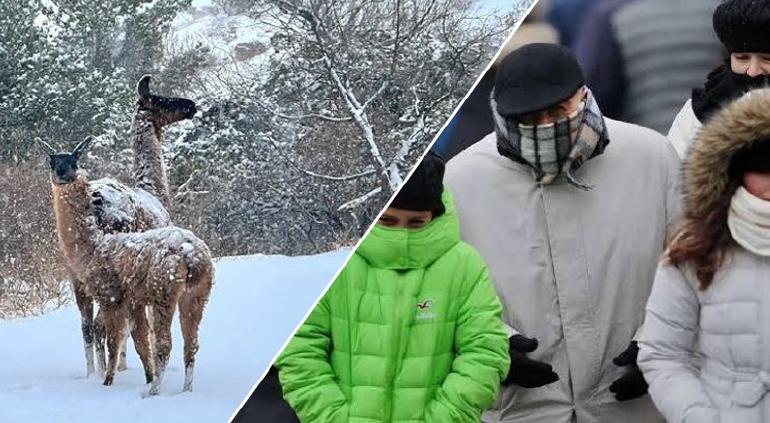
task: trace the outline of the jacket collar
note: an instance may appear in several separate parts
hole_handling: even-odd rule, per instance
[[[388,228],[375,224],[370,232],[356,250],[356,253],[366,260],[372,267],[395,270],[403,270],[425,268],[429,266],[460,241],[459,224],[451,195],[446,189],[441,197],[446,209],[445,213],[433,220],[426,226],[417,230]]]

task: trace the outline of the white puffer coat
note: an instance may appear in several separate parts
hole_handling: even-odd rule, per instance
[[[757,423],[770,421],[770,290],[770,258],[758,256],[741,249],[723,267],[707,291],[698,291],[696,278],[693,273],[667,264],[659,268],[647,309],[647,314],[640,344],[639,364],[650,384],[650,393],[656,405],[669,422],[706,423]],[[691,363],[695,347],[702,352],[704,361],[699,371]]]
[[[693,142],[698,136],[698,132],[703,129],[703,125],[695,114],[695,111],[692,107],[692,99],[689,99],[684,105],[674,119],[674,123],[671,124],[667,137],[673,146],[680,159],[684,160],[684,158],[687,154],[687,150]]]
[[[754,254],[737,245],[730,252],[707,289],[701,291],[692,267],[686,264],[675,267],[666,261],[659,267],[648,304],[644,326],[640,340],[639,365],[650,385],[649,392],[661,413],[672,423],[770,423],[770,258]],[[728,106],[710,120],[689,152],[684,174],[685,214],[688,219],[699,219],[714,211],[728,186],[730,161],[734,154],[758,141],[770,139],[770,88],[753,92]]]

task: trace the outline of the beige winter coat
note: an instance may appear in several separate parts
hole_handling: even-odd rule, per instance
[[[664,246],[668,228],[678,214],[677,176],[678,164],[676,154],[664,137],[650,129],[606,119],[611,142],[603,154],[586,162],[575,174],[577,180],[594,185],[593,191],[583,191],[560,180],[550,186],[538,186],[529,169],[497,153],[495,135],[491,134],[450,161],[447,168],[446,181],[456,200],[464,240],[476,247],[488,264],[494,284],[505,308],[504,320],[511,330],[539,340],[539,348],[528,356],[552,364],[560,380],[544,387],[529,389],[513,386],[503,387],[495,407],[484,415],[488,422],[565,423],[569,422],[648,423],[662,420],[647,396],[628,402],[619,403],[607,389],[625,370],[614,365],[611,360],[626,349],[641,325],[657,262]]]
[[[698,289],[698,282],[690,266],[684,265],[678,268],[664,262],[658,271],[647,309],[646,320],[640,342],[639,364],[650,384],[650,394],[663,415],[672,423],[761,423],[770,421],[770,257],[757,256],[737,245],[716,274],[710,287],[704,291]],[[688,218],[699,219],[714,211],[724,190],[728,188],[730,158],[738,151],[760,140],[770,139],[770,88],[753,92],[728,106],[711,119],[690,151],[684,173],[685,205]],[[698,351],[698,369],[690,363],[696,355],[693,351]]]

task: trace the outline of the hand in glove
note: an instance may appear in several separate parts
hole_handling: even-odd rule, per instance
[[[636,341],[632,341],[627,349],[612,360],[616,366],[624,367],[628,367],[628,371],[622,376],[613,382],[609,389],[615,396],[618,401],[624,401],[634,399],[642,396],[646,394],[648,389],[648,385],[641,371],[637,365],[637,357],[639,349]]]
[[[534,338],[528,338],[518,334],[513,336],[509,340],[509,348],[511,359],[511,364],[508,376],[501,384],[506,385],[515,384],[527,388],[534,388],[546,385],[559,380],[559,376],[552,370],[552,366],[546,363],[529,359],[525,354],[532,352],[538,348],[538,340]]]

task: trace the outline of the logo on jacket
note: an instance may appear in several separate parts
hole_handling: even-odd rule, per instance
[[[434,300],[430,299],[424,299],[417,302],[417,307],[416,320],[426,320],[435,318],[435,314],[432,310]]]

